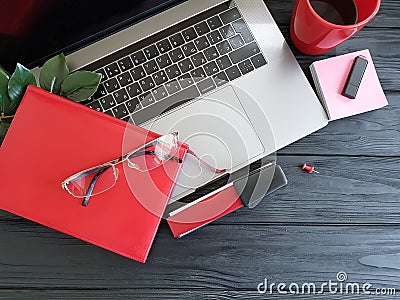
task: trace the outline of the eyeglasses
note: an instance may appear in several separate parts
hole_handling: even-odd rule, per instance
[[[172,133],[160,137],[116,159],[95,167],[90,168],[77,173],[71,176],[62,182],[62,188],[67,191],[73,196],[77,198],[84,198],[82,205],[87,206],[91,197],[102,193],[112,188],[115,184],[118,178],[118,170],[116,166],[126,161],[130,168],[143,172],[149,171],[158,167],[168,160],[170,160],[182,163],[181,159],[175,156],[179,149],[178,142],[178,133]]]
[[[178,163],[182,163],[182,159],[175,156],[179,149],[178,140],[178,133],[174,132],[160,137],[116,159],[103,164],[79,172],[71,176],[62,182],[61,187],[75,198],[84,198],[81,206],[88,206],[91,197],[107,191],[115,185],[118,178],[118,170],[116,166],[126,161],[129,167],[142,172],[146,172],[154,169],[162,165],[165,161],[170,160],[174,161]],[[198,157],[190,148],[187,152],[195,157],[204,165],[216,173],[221,173],[227,171],[224,169],[216,169]]]

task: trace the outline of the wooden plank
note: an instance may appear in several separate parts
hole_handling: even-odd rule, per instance
[[[255,291],[236,291],[222,290],[200,289],[180,290],[182,289],[141,289],[85,290],[34,290],[30,289],[18,290],[0,290],[0,298],[9,300],[20,299],[40,300],[47,299],[64,299],[68,300],[79,299],[113,300],[122,299],[183,299],[248,299],[286,299],[288,298],[298,300],[304,299],[308,300],[315,297],[322,300],[337,300],[339,296],[342,299],[351,300],[368,299],[376,299],[377,296],[357,295],[342,294],[342,295],[326,293],[313,296],[305,294],[301,295],[283,295],[276,292],[272,294],[261,294]],[[390,299],[389,296],[379,296],[383,299]]]
[[[362,265],[357,260],[367,255],[400,253],[400,223],[399,191],[400,185],[400,142],[399,129],[400,91],[398,84],[400,66],[398,30],[400,13],[398,0],[383,0],[381,11],[376,19],[354,37],[327,54],[314,57],[303,55],[294,49],[297,58],[309,78],[308,66],[316,60],[366,48],[371,50],[383,87],[389,95],[390,106],[381,110],[334,122],[322,130],[282,150],[279,160],[289,178],[289,185],[275,193],[253,211],[242,209],[182,239],[173,239],[165,223],[161,227],[147,264],[140,264],[4,212],[0,212],[0,298],[11,299],[91,299],[163,299],[192,298],[199,299],[222,298],[245,299],[311,299],[308,295],[289,296],[256,294],[257,284],[266,277],[273,282],[300,283],[309,282],[320,283],[334,279],[339,271],[348,272],[348,282],[371,282],[374,286],[400,288],[400,275],[397,270],[372,268]],[[293,1],[267,0],[267,4],[287,38]],[[317,299],[376,299],[376,296],[339,295],[318,295]],[[306,161],[317,166],[322,175],[307,175],[297,167]]]
[[[311,282],[318,284],[335,279],[338,272],[343,271],[348,274],[349,282],[363,283],[367,281],[376,287],[400,288],[400,274],[397,270],[372,268],[360,264],[358,260],[366,255],[400,253],[400,233],[399,226],[274,226],[246,225],[229,225],[209,226],[182,239],[174,239],[164,224],[158,234],[147,264],[141,264],[45,228],[27,223],[25,227],[7,222],[1,224],[0,240],[5,242],[0,243],[0,289],[109,289],[203,289],[244,290],[255,291],[258,284],[266,277],[272,282],[304,283]]]
[[[255,209],[251,210],[244,208],[216,222],[216,224],[305,224],[400,224],[400,208],[399,204],[400,184],[400,157],[395,158],[331,156],[278,156],[278,162],[285,172],[289,182],[287,186],[268,196]],[[0,225],[11,224],[22,229],[28,225],[23,219],[1,211],[0,216]],[[314,165],[319,170],[320,174],[307,174],[299,166],[305,162]]]
[[[309,224],[361,224],[400,224],[400,208],[399,204],[400,186],[400,158],[344,157],[328,157],[314,156],[310,157],[292,156],[278,157],[278,162],[282,167],[288,179],[288,185],[267,197],[253,210],[244,208],[217,221],[217,224]],[[320,174],[312,175],[304,172],[299,166],[305,162],[312,164],[319,170]]]
[[[383,0],[381,3],[381,7],[379,12],[373,21],[367,25],[368,27],[389,28],[399,28],[399,24],[400,14],[398,2],[397,0]],[[289,24],[295,1],[269,0],[264,0],[271,13],[278,24]]]
[[[400,94],[391,94],[387,96],[389,104],[387,107],[370,112],[331,122],[324,128],[317,132],[302,139],[279,151],[280,154],[288,154],[293,155],[297,154],[314,155],[322,154],[325,155],[344,155],[355,156],[359,155],[376,156],[387,156],[400,157],[400,124],[399,120],[400,110]]]

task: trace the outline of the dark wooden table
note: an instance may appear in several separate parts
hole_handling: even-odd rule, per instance
[[[400,254],[400,29],[400,2],[396,0],[382,0],[381,10],[376,19],[354,37],[327,54],[316,57],[302,55],[292,47],[298,60],[309,78],[308,66],[315,60],[369,48],[390,105],[383,109],[330,123],[326,128],[278,152],[278,160],[286,172],[289,182],[287,186],[266,199],[253,211],[242,209],[182,239],[174,239],[166,225],[162,224],[147,263],[143,265],[4,212],[0,212],[0,299],[28,298],[33,299],[63,298],[67,299],[94,298],[98,299],[187,298],[258,298],[257,285],[266,278],[271,283],[313,283],[317,285],[330,280],[335,281],[338,271],[347,272],[348,282],[363,284],[367,282],[375,287],[396,288],[400,294],[400,269],[378,268],[361,264],[358,259],[370,255]],[[267,4],[288,41],[288,27],[294,1],[266,0]],[[347,295],[334,295],[327,292],[315,299],[367,299],[367,296]],[[307,175],[298,166],[305,161],[318,167],[321,175]],[[280,295],[261,295],[262,298],[311,299],[309,295]],[[400,267],[400,255],[388,258],[388,265]],[[395,296],[382,296],[378,299],[389,299]]]

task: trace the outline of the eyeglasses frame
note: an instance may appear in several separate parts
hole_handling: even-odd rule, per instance
[[[137,170],[133,165],[129,163],[129,158],[136,153],[138,153],[141,149],[145,149],[152,146],[158,142],[162,138],[172,134],[177,141],[178,132],[174,132],[166,135],[161,136],[149,142],[144,145],[129,152],[123,155],[118,158],[97,166],[92,167],[81,171],[71,176],[64,180],[61,184],[62,188],[74,197],[77,198],[84,198],[81,206],[88,206],[89,202],[91,196],[95,196],[90,192],[92,192],[96,183],[98,179],[104,171],[108,170],[109,168],[113,168],[113,172],[115,177],[115,183],[107,189],[101,192],[102,193],[107,191],[112,188],[115,184],[118,178],[118,170],[116,166],[128,160],[128,166]],[[89,171],[92,171],[97,168],[100,169],[92,180],[90,184],[87,192],[85,196],[76,196],[68,189],[67,185],[72,182],[80,178],[80,176],[84,175],[86,176]],[[172,156],[168,156],[167,159],[169,160],[173,160],[179,163],[182,163],[182,159],[178,157]],[[162,155],[153,151],[144,151],[142,155],[153,155],[162,156]]]

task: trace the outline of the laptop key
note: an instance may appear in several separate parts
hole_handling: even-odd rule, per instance
[[[105,71],[109,78],[114,76],[120,74],[121,72],[117,64],[118,63],[113,63],[105,67]]]
[[[141,109],[142,107],[140,103],[138,98],[134,98],[126,102],[125,103],[125,104],[128,109],[130,113],[132,113]]]
[[[222,23],[219,17],[220,16],[215,16],[207,20],[208,25],[212,31],[213,30],[214,30],[222,26]]]
[[[209,47],[210,45],[210,44],[205,36],[203,36],[199,38],[194,41],[195,44],[198,50],[201,51]]]
[[[245,43],[241,36],[239,34],[229,39],[229,41],[233,49],[237,49],[245,45]]]
[[[146,74],[142,66],[139,66],[131,70],[131,74],[132,76],[135,81],[138,81],[146,76]]]
[[[194,84],[194,82],[190,74],[188,73],[186,73],[178,78],[178,81],[182,88],[184,89]]]
[[[203,66],[204,70],[208,76],[211,76],[219,72],[219,69],[217,65],[214,61],[211,62]]]
[[[190,71],[194,69],[194,67],[190,59],[188,58],[178,63],[178,65],[182,73],[185,73]]]
[[[168,93],[165,87],[164,86],[160,86],[152,91],[153,94],[156,101],[159,101],[167,97],[168,95]]]
[[[236,79],[241,76],[241,75],[240,71],[236,65],[235,65],[231,67],[226,70],[226,73],[229,78],[230,82],[231,81],[233,80]]]
[[[180,89],[181,91],[181,88],[177,80],[172,80],[174,81],[171,81],[166,84],[165,85],[166,90],[167,90],[170,95],[175,93],[179,91]]]
[[[195,82],[198,82],[202,80],[207,77],[202,67],[200,67],[194,70],[190,73],[193,78]]]
[[[94,101],[89,104],[88,105],[89,108],[99,111],[102,111],[102,108],[99,102],[100,101]]]
[[[236,7],[220,14],[220,17],[223,23],[226,24],[230,23],[240,18],[242,18],[241,17],[240,13]]]
[[[232,23],[232,25],[237,33],[240,33],[243,39],[246,43],[249,43],[253,41],[254,39],[254,38],[251,33],[250,30],[247,25],[242,18]]]
[[[184,59],[184,55],[181,49],[179,48],[175,48],[177,49],[172,50],[169,54],[173,62],[175,63],[183,59]]]
[[[100,103],[103,108],[103,110],[107,110],[111,108],[117,104],[112,96],[113,95],[109,95],[99,100]]]
[[[194,55],[191,58],[192,61],[195,67],[198,67],[206,63],[207,61],[203,53],[198,53]]]
[[[218,51],[221,54],[219,55],[224,55],[230,52],[231,50],[232,52],[232,49],[228,41],[222,41],[222,42],[216,45],[216,47]]]
[[[199,36],[200,36],[209,32],[210,30],[206,22],[204,21],[194,26],[195,29],[198,35]]]
[[[197,49],[194,44],[195,43],[192,42],[188,43],[183,46],[182,47],[184,53],[186,57],[188,57],[196,53],[197,53]]]
[[[254,70],[254,68],[250,60],[251,59],[248,59],[238,64],[238,66],[242,74],[244,75]]]
[[[267,64],[267,62],[262,54],[261,53],[251,58],[251,60],[252,62],[256,69],[257,68],[258,68],[266,64]]]
[[[169,38],[171,43],[173,47],[177,47],[182,45],[184,44],[184,40],[182,34],[180,33],[178,33],[174,35]]]
[[[153,60],[155,59],[151,60],[143,64],[143,66],[147,74],[150,75],[159,70],[158,66],[155,60]]]
[[[172,48],[172,47],[168,39],[165,39],[161,41],[156,44],[160,53],[162,54],[171,50]]]
[[[233,28],[230,24],[229,24],[219,29],[222,36],[226,39],[231,37],[235,35],[236,34]]]
[[[179,69],[177,63],[166,68],[165,71],[168,76],[170,80],[175,78],[181,75],[181,73]]]
[[[114,92],[113,96],[117,103],[119,104],[128,100],[129,98],[129,96],[126,90],[125,89],[121,89],[121,90]]]
[[[129,115],[129,112],[125,105],[126,104],[120,104],[112,109],[112,111],[115,117],[121,119]]]
[[[223,71],[219,73],[214,76],[213,77],[215,82],[218,87],[219,87],[227,83],[229,80],[226,74]]]
[[[219,55],[216,48],[214,46],[209,48],[204,51],[205,56],[209,62],[210,61],[213,60],[219,57]]]
[[[139,125],[144,123],[172,109],[196,98],[201,95],[198,90],[194,85],[186,89],[182,90],[175,94],[153,104],[151,109],[146,109],[140,110],[132,114],[131,116],[135,124]]]
[[[159,67],[162,69],[172,64],[172,62],[168,54],[165,54],[156,58],[156,61]]]
[[[216,31],[211,32],[208,34],[207,35],[208,40],[209,40],[212,45],[218,43],[222,41],[222,37],[218,30],[214,30]]]
[[[131,55],[131,58],[133,62],[135,65],[136,66],[137,66],[145,62],[146,60],[146,58],[142,50],[139,51]]]
[[[117,79],[121,87],[123,87],[133,82],[133,80],[129,72],[125,72],[120,75],[117,76]]]
[[[116,78],[112,78],[110,79],[104,83],[104,86],[108,93],[111,93],[119,89],[120,87]]]
[[[151,76],[149,76],[145,78],[140,80],[139,82],[141,87],[143,91],[144,92],[148,91],[154,88],[155,86],[155,84]]]
[[[252,43],[247,45],[230,53],[229,54],[230,60],[231,58],[232,63],[236,64],[256,54],[260,53],[260,50],[255,42]]]
[[[112,114],[112,110],[106,110],[108,111],[104,111],[104,113],[109,115],[113,117],[114,117],[113,112]]]
[[[142,91],[139,85],[140,84],[136,82],[126,87],[128,93],[131,98],[135,97],[142,93]]]
[[[93,96],[94,99],[98,99],[104,97],[107,93],[107,92],[103,84],[101,83],[98,87],[98,88],[94,95]]]
[[[121,118],[121,120],[126,122],[130,122],[130,117],[128,113],[128,116],[127,116],[123,118]]]
[[[144,49],[144,53],[147,59],[149,60],[154,58],[158,56],[159,54],[159,52],[156,46],[155,45],[151,45]]]
[[[130,69],[134,66],[132,61],[130,57],[126,57],[118,61],[118,64],[122,72],[126,71]]]
[[[185,41],[188,42],[198,37],[197,36],[195,29],[194,31],[194,28],[190,27],[182,31],[182,34]]]
[[[217,87],[212,79],[213,78],[208,78],[198,83],[197,86],[201,94],[205,94],[215,89]]]
[[[164,70],[162,70],[152,75],[153,79],[157,86],[163,84],[169,80],[167,75]]]
[[[95,72],[99,74],[101,74],[101,81],[104,81],[108,78],[104,69],[101,68],[101,69],[96,70]]]

